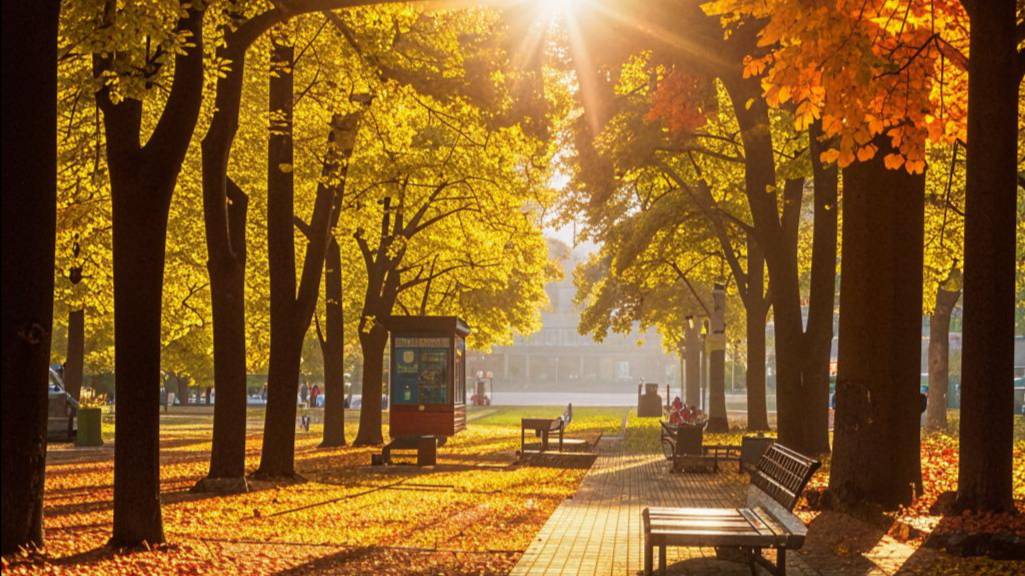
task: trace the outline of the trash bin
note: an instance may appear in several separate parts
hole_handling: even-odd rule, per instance
[[[102,431],[102,409],[98,407],[82,407],[78,409],[77,416],[78,424],[75,445],[84,447],[91,446],[103,446]]]

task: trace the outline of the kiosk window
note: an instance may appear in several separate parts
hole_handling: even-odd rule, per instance
[[[395,342],[393,362],[393,402],[399,404],[448,404],[448,385],[451,379],[449,360],[450,338],[399,337]]]

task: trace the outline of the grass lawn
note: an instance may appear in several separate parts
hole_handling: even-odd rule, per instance
[[[370,467],[371,448],[318,449],[322,429],[315,423],[309,433],[299,432],[296,445],[297,470],[307,481],[288,485],[255,484],[253,493],[225,496],[189,493],[189,489],[207,471],[211,428],[209,407],[176,407],[162,417],[161,442],[163,518],[168,545],[146,550],[116,553],[104,547],[112,527],[113,446],[86,450],[58,444],[50,450],[46,482],[45,513],[46,553],[22,559],[5,558],[3,574],[85,574],[108,573],[147,574],[336,574],[458,574],[505,573],[512,567],[556,506],[575,491],[586,470],[516,466],[520,416],[558,416],[563,408],[471,408],[469,428],[440,449],[438,466],[424,470],[412,466]],[[618,433],[627,409],[582,408],[575,411],[569,436],[593,439],[604,433]],[[258,466],[263,409],[251,409],[246,463],[251,471]],[[355,421],[347,421],[350,440],[355,432]],[[112,439],[112,424],[105,425],[106,440]]]

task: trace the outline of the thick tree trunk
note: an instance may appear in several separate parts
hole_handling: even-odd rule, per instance
[[[947,430],[947,415],[949,380],[949,337],[951,314],[960,296],[960,271],[953,270],[949,279],[938,287],[934,309],[930,319],[930,339],[928,351],[928,392],[926,426],[929,430],[943,431]]]
[[[297,392],[301,353],[301,340],[295,329],[296,268],[294,248],[294,153],[292,140],[294,75],[293,70],[294,48],[272,38],[270,63],[269,108],[272,117],[268,147],[268,181],[267,230],[270,285],[270,308],[271,330],[268,378],[268,396],[261,461],[257,474],[262,477],[294,477],[294,443],[296,423]]]
[[[301,360],[301,339],[280,329],[275,332],[272,327],[272,341],[270,356],[270,368],[268,374],[268,397],[261,460],[256,476],[262,478],[290,478],[295,476],[294,461],[294,447],[297,411],[297,393],[298,379]],[[276,346],[273,341],[277,335],[279,342]],[[297,339],[300,345],[295,345]]]
[[[747,297],[745,301],[746,318],[747,362],[746,380],[747,394],[747,429],[754,431],[769,431],[766,380],[766,340],[765,333],[768,304],[764,296],[764,259],[756,241],[751,237],[748,241],[747,270]]]
[[[383,443],[381,428],[382,411],[381,400],[382,392],[384,355],[388,337],[387,331],[380,324],[376,324],[369,332],[360,332],[360,343],[363,356],[362,403],[360,414],[360,422],[354,446],[377,445]]]
[[[213,439],[208,479],[234,479],[235,483],[231,489],[245,489],[245,451],[247,399],[246,390],[245,309],[245,256],[240,259],[220,260],[218,266],[212,257],[208,265],[212,299],[214,370],[214,382],[217,400],[214,406]],[[239,229],[243,235],[245,215],[239,217],[243,223]],[[200,486],[213,488],[215,483],[208,483]],[[238,248],[244,251],[244,238]],[[221,481],[219,487],[229,488]]]
[[[6,555],[24,547],[37,547],[43,544],[42,507],[43,498],[48,398],[47,388],[52,322],[56,213],[57,37],[60,2],[42,0],[3,3],[3,157],[2,372],[2,497],[2,553]]]
[[[685,383],[685,403],[690,406],[699,406],[701,399],[701,372],[699,327],[696,320],[694,326],[685,328],[684,337],[684,349],[686,374]]]
[[[875,503],[889,509],[912,502],[914,489],[921,490],[919,373],[920,367],[925,175],[910,175],[903,170],[886,170],[882,158],[889,152],[888,139],[881,138],[876,140],[880,151],[874,159],[847,167],[844,173],[844,205],[836,421],[829,489],[845,504]]]
[[[340,247],[333,237],[329,243],[325,263],[325,333],[322,345],[324,367],[325,395],[323,447],[342,446],[346,444],[344,429],[344,332],[343,295]]]
[[[963,336],[958,507],[978,510],[1001,511],[1012,510],[1013,369],[1016,215],[1017,116],[1020,69],[1017,61],[1015,0],[978,1],[966,2],[971,20],[970,52],[974,55],[969,64],[969,104],[965,210]]]
[[[85,314],[84,308],[69,311],[68,318],[67,357],[65,361],[63,379],[66,391],[74,399],[79,400],[84,376]]]
[[[141,144],[142,101],[127,99],[114,103],[106,86],[95,95],[103,112],[112,200],[115,344],[115,446],[113,532],[110,543],[113,547],[161,543],[164,539],[160,507],[159,462],[159,395],[161,344],[161,305],[167,224],[171,198],[200,110],[203,77],[202,6],[188,6],[185,17],[178,22],[179,31],[191,33],[190,46],[175,57],[173,78],[164,108],[145,146]],[[107,54],[94,54],[94,68],[101,73],[110,65]]]
[[[161,301],[168,211],[160,203],[172,195],[174,180],[144,177],[149,171],[139,170],[139,179],[133,178],[124,165],[117,171],[112,164],[111,181],[113,208],[114,297],[115,309],[115,416],[114,529],[111,546],[132,546],[144,543],[156,544],[164,541],[160,504],[159,473],[159,409]]]

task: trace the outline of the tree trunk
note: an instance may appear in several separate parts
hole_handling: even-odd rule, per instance
[[[239,491],[244,487],[247,397],[246,392],[245,307],[245,256],[239,259],[219,260],[220,265],[215,264],[218,260],[211,258],[208,264],[212,301],[214,372],[214,383],[217,400],[214,407],[213,437],[208,478],[235,479]],[[237,246],[239,250],[244,251],[244,239],[245,203],[241,207],[239,234],[242,238]]]
[[[838,170],[835,164],[825,165],[820,161],[820,154],[824,149],[820,121],[815,121],[809,131],[811,161],[813,174],[813,234],[807,323],[804,336],[805,362],[802,373],[808,397],[808,433],[815,453],[824,453],[830,450],[828,433],[829,421],[829,381],[835,306],[838,226]]]
[[[874,159],[847,167],[844,173],[844,205],[837,392],[834,444],[829,487],[843,504],[875,503],[890,509],[912,502],[914,489],[921,490],[920,430],[920,367],[925,175],[911,175],[903,170],[886,170],[882,158],[892,150],[885,136],[876,140],[879,151]]]
[[[210,279],[213,335],[214,381],[217,397],[214,413],[212,450],[208,478],[217,482],[200,481],[197,490],[245,491],[246,377],[245,295],[247,195],[227,175],[230,152],[237,129],[244,75],[246,51],[250,43],[240,31],[226,30],[224,45],[218,48],[218,56],[230,62],[230,68],[218,79],[214,114],[201,146],[205,230],[208,254],[207,266]]]
[[[170,199],[175,181],[145,177],[149,171],[139,170],[137,179],[130,174],[126,165],[115,168],[119,163],[111,163],[111,182],[113,205],[114,298],[115,308],[115,419],[114,530],[111,542],[113,546],[132,546],[144,543],[156,544],[164,541],[160,505],[159,472],[159,410],[161,297],[163,281],[167,212],[160,204],[164,198]],[[108,129],[108,138],[116,137]]]
[[[747,269],[748,279],[747,297],[745,301],[746,317],[747,361],[746,381],[747,395],[747,429],[753,431],[769,431],[767,407],[766,368],[766,340],[765,333],[768,304],[764,296],[764,260],[760,248],[752,237],[748,241]]]
[[[202,142],[202,159],[205,227],[208,251],[208,268],[211,280],[215,386],[218,401],[215,405],[213,441],[209,476],[196,485],[198,490],[239,491],[247,489],[245,477],[246,380],[245,301],[246,228],[248,197],[227,175],[230,153],[237,131],[247,49],[278,19],[272,12],[264,12],[245,21],[236,28],[229,27],[224,30],[224,42],[217,50],[217,56],[230,63],[230,68],[217,80],[215,108],[208,131]]]
[[[295,330],[296,269],[294,239],[294,154],[292,136],[293,126],[294,48],[272,37],[269,89],[269,110],[272,117],[268,147],[268,177],[267,230],[270,285],[270,310],[271,330],[268,378],[268,396],[261,461],[257,474],[264,477],[294,477],[294,445],[297,404],[296,398],[301,357],[301,339],[297,346]]]
[[[67,355],[64,367],[63,379],[66,390],[70,396],[76,400],[80,400],[81,390],[84,376],[85,312],[84,308],[69,311],[68,320]]]
[[[693,327],[686,327],[684,334],[684,348],[686,372],[685,387],[685,399],[687,405],[696,407],[700,405],[701,399],[701,372],[699,327],[696,320]]]
[[[382,422],[382,408],[381,404],[385,348],[387,344],[388,334],[384,327],[376,323],[369,332],[361,331],[359,337],[363,356],[362,403],[360,414],[360,422],[354,446],[378,445],[383,443],[383,438],[381,430]]]
[[[48,400],[48,369],[51,339],[54,279],[57,175],[57,37],[60,2],[39,0],[31,2],[6,2],[3,6],[3,76],[6,86],[3,92],[3,156],[2,359],[2,485],[2,552],[6,555],[24,547],[37,547],[43,544],[42,516]]]
[[[178,395],[181,405],[187,405],[191,404],[190,384],[192,379],[186,375],[176,373],[174,376]]]
[[[327,140],[327,150],[310,223],[297,222],[294,216],[293,143],[292,138],[293,82],[294,48],[272,40],[270,92],[270,109],[274,118],[268,148],[268,248],[270,275],[271,344],[268,379],[268,399],[261,464],[257,473],[262,477],[294,477],[294,448],[297,390],[303,341],[314,313],[330,234],[333,212],[340,201],[348,159],[352,153],[361,112],[333,116]],[[300,277],[297,282],[293,226],[299,226],[308,239]]]
[[[167,225],[170,201],[200,110],[203,77],[202,6],[189,6],[177,29],[191,34],[191,45],[175,57],[173,78],[163,111],[146,144],[141,144],[143,105],[139,100],[126,99],[113,103],[107,86],[96,93],[97,103],[103,111],[112,201],[115,345],[115,443],[113,533],[109,544],[124,547],[164,542],[160,505],[159,462],[159,428],[161,332],[161,305]],[[108,55],[94,54],[94,69],[101,74],[109,65]]]
[[[969,104],[965,210],[963,335],[959,473],[957,503],[960,508],[990,511],[1013,510],[1012,496],[1013,396],[1014,295],[1015,289],[1017,121],[1019,84],[1022,75],[1016,45],[1015,0],[966,1],[971,21],[970,51],[977,56],[969,62]]]
[[[928,395],[926,421],[926,427],[931,430],[942,431],[947,429],[947,415],[949,380],[949,337],[951,314],[961,294],[960,271],[952,270],[950,278],[938,287],[934,310],[930,318],[930,339],[928,353]]]
[[[325,394],[324,429],[322,447],[342,446],[346,444],[344,430],[344,333],[343,294],[340,247],[335,239],[331,237],[325,260],[325,336],[321,343],[322,347],[324,367]]]
[[[775,337],[777,419],[780,442],[807,455],[828,451],[828,431],[817,414],[828,409],[825,400],[820,401],[821,391],[815,388],[822,384],[806,371],[807,344],[803,324],[796,246],[792,241],[792,229],[789,234],[780,221],[774,158],[767,106],[762,96],[759,81],[755,78],[742,78],[732,71],[721,76],[729,94],[739,123],[745,152],[745,190],[754,223],[754,235],[764,253],[770,280]]]

